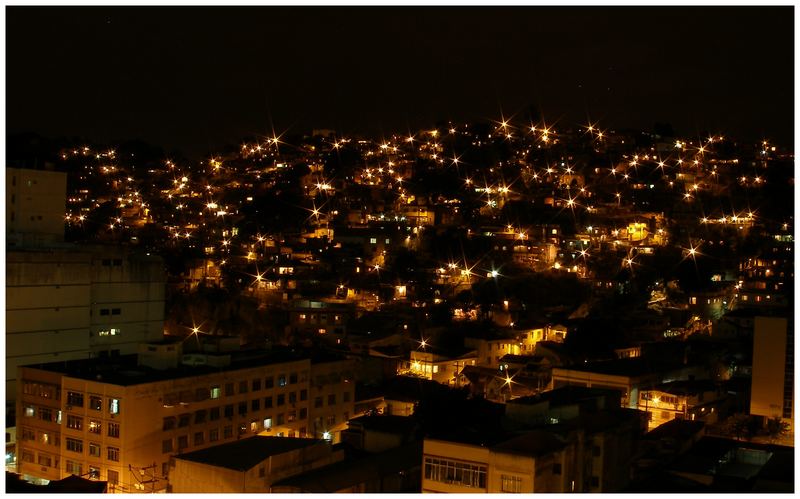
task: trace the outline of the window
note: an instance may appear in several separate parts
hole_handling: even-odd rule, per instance
[[[39,453],[38,458],[38,464],[42,466],[51,467],[52,467],[52,458],[51,456],[47,454]]]
[[[264,408],[272,408],[273,406],[273,400],[272,396],[270,396],[264,398]]]
[[[182,451],[187,448],[188,448],[188,435],[183,435],[178,437],[177,446],[178,444],[178,451]]]
[[[51,409],[49,408],[40,407],[39,410],[39,419],[50,422],[53,420],[53,414]]]
[[[254,433],[256,433],[259,431],[258,422],[257,420],[252,420],[250,423],[250,431]]]
[[[215,421],[220,419],[220,408],[218,407],[212,407],[209,411],[209,420],[211,421]]]
[[[329,394],[328,396],[328,400],[327,404],[330,406],[331,405],[335,405],[336,403],[336,394]]]
[[[108,436],[111,437],[119,438],[120,436],[120,425],[117,423],[109,423],[107,424],[108,430]]]
[[[109,469],[107,472],[107,479],[109,484],[115,485],[119,483],[119,472],[114,470]]]
[[[191,415],[187,413],[179,415],[178,423],[178,427],[184,427],[189,425],[191,420]]]
[[[101,453],[101,448],[100,444],[92,442],[90,442],[88,447],[89,451],[89,455],[93,457],[100,457]]]
[[[287,395],[289,395],[289,403],[296,403],[297,399],[297,393],[295,392],[291,392]]]
[[[260,399],[255,399],[251,401],[251,410],[255,412],[260,410]]]
[[[120,400],[116,398],[110,398],[109,401],[109,413],[112,414],[119,414],[120,410]]]
[[[89,432],[94,434],[98,434],[98,435],[102,433],[102,426],[101,421],[92,419],[89,420],[88,430]]]
[[[36,413],[35,407],[30,405],[25,407],[24,412],[25,416],[28,417],[34,417]]]
[[[119,308],[112,308],[111,311],[111,315],[120,315],[121,313],[121,309]]]
[[[194,435],[194,444],[195,446],[199,446],[204,444],[204,432],[196,432]]]
[[[335,426],[336,422],[336,417],[335,415],[331,415],[326,418],[326,421],[328,428]]]
[[[32,451],[23,449],[21,457],[22,462],[28,462],[33,463],[34,461],[34,454]]]
[[[172,452],[173,448],[173,439],[170,438],[162,441],[162,453],[167,453]]]
[[[67,405],[75,407],[83,407],[84,403],[84,397],[83,393],[69,391],[67,394]]]
[[[113,447],[107,447],[107,459],[110,461],[118,462],[119,460],[119,448]]]
[[[81,453],[83,452],[83,444],[82,440],[75,439],[71,438],[66,438],[66,446],[67,450],[74,452]]]
[[[266,389],[270,389],[274,387],[274,377],[270,376],[269,376],[265,378],[264,387]]]
[[[163,462],[161,465],[161,471],[162,477],[166,479],[168,478],[169,468],[169,462]]]
[[[83,430],[83,418],[79,418],[78,416],[67,415],[67,428],[74,430]]]
[[[219,431],[218,427],[213,429],[209,430],[209,442],[215,442],[219,440]]]
[[[99,310],[99,315],[104,316],[105,316],[109,315],[110,311],[109,309],[105,308]]]
[[[163,431],[173,430],[176,426],[176,418],[174,417],[166,417],[164,418],[163,419],[163,423],[162,427]]]
[[[210,398],[212,399],[216,399],[220,398],[221,393],[221,389],[219,385],[215,385],[211,387],[210,392]]]
[[[298,376],[296,372],[294,373],[290,373],[289,380],[289,384],[296,384],[298,380]]]
[[[260,378],[258,379],[253,379],[252,382],[251,391],[257,391],[261,390],[261,380]]]
[[[223,438],[228,439],[226,438],[231,438],[233,435],[232,426],[230,425],[226,426],[224,428]]]
[[[277,406],[279,407],[285,405],[285,394],[279,394],[277,397]]]
[[[22,429],[21,436],[21,440],[25,441],[27,440],[32,441],[36,439],[35,432],[33,429],[27,427],[23,427]]]
[[[226,396],[230,396],[234,395],[234,384],[232,383],[226,383],[225,388],[225,394]]]
[[[247,402],[240,402],[238,405],[238,413],[241,417],[242,416],[247,414]]]
[[[278,377],[278,385],[279,387],[283,387],[286,386],[286,375],[284,374],[280,374]]]
[[[501,475],[501,491],[508,493],[520,493],[521,491],[522,478],[514,476],[506,475]]]
[[[482,488],[486,488],[486,482],[487,470],[486,466],[445,459],[426,456],[424,460],[424,475],[425,479],[450,484],[454,484],[467,487]]]
[[[82,464],[78,462],[67,460],[66,463],[66,472],[73,475],[82,476]]]
[[[376,244],[377,242],[377,238],[370,238],[370,244]]]
[[[205,423],[206,419],[207,411],[203,409],[195,411],[195,424]]]
[[[247,431],[247,425],[244,423],[243,423],[239,425],[239,431],[238,429],[239,435],[244,435]]]
[[[263,425],[264,429],[271,429],[272,427],[272,418],[265,418],[263,421]]]

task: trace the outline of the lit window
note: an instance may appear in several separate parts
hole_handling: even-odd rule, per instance
[[[110,398],[109,401],[109,413],[112,414],[118,414],[120,410],[120,400],[115,398]]]

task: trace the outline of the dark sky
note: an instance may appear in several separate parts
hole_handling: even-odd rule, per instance
[[[8,132],[32,131],[48,136],[84,136],[97,141],[139,138],[193,155],[232,143],[247,135],[302,132],[314,128],[382,134],[428,126],[441,119],[467,120],[524,114],[530,104],[541,109],[546,120],[564,126],[586,122],[587,116],[606,127],[651,129],[655,122],[670,122],[678,133],[690,135],[711,131],[757,140],[764,136],[791,146],[794,133],[794,7],[384,7],[263,7],[6,7],[6,96]]]

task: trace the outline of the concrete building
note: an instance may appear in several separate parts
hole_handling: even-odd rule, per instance
[[[693,421],[702,421],[712,425],[718,420],[720,407],[725,399],[725,395],[720,385],[710,380],[680,380],[658,385],[648,389],[640,390],[639,395],[638,409],[645,412],[648,416],[648,429],[653,429],[674,419],[685,419]]]
[[[157,340],[163,336],[164,305],[166,276],[162,259],[156,256],[130,251],[126,247],[95,247],[27,248],[11,249],[6,256],[6,392],[8,402],[15,399],[17,366],[102,356],[136,353],[138,343]]]
[[[227,351],[183,355],[180,342],[161,342],[144,345],[140,355],[66,361],[18,368],[21,388],[17,404],[18,450],[18,472],[30,480],[56,480],[72,474],[92,476],[109,482],[109,487],[118,492],[162,491],[166,488],[170,458],[177,454],[197,450],[257,434],[294,437],[319,435],[334,439],[326,417],[345,419],[353,410],[353,384],[348,361],[328,359],[313,362],[306,356],[287,350],[257,351]],[[316,407],[318,398],[325,406]]]
[[[6,168],[6,242],[9,247],[47,245],[64,241],[64,232],[66,197],[66,173],[53,171],[28,169]]]
[[[170,470],[168,492],[181,493],[267,493],[274,482],[336,462],[343,458],[343,451],[334,451],[328,441],[304,438],[285,438],[262,436],[254,436],[244,439],[214,446],[176,456]]]
[[[793,378],[794,374],[793,363],[793,330],[788,319],[783,317],[769,317],[757,316],[754,321],[752,383],[750,406],[750,414],[770,418],[780,418],[790,424],[793,433]]]

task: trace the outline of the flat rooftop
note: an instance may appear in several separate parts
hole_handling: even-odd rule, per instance
[[[255,436],[175,456],[174,458],[239,471],[247,471],[271,456],[282,454],[321,443],[328,443],[324,440],[303,438],[260,436]]]
[[[221,366],[199,365],[180,365],[175,368],[159,370],[137,364],[138,354],[130,354],[117,357],[85,359],[29,365],[23,366],[58,373],[69,377],[93,381],[97,381],[120,386],[129,386],[237,370],[269,365],[300,361],[308,359],[315,363],[338,360],[333,358],[314,358],[307,352],[303,352],[293,349],[276,347],[270,350],[251,350],[228,352],[219,355],[230,355],[231,360],[229,365]]]

